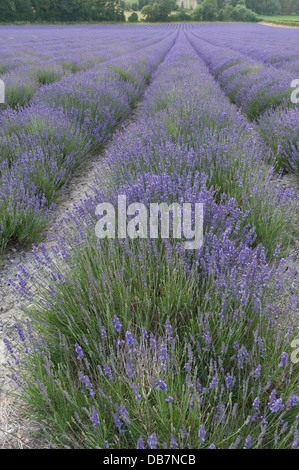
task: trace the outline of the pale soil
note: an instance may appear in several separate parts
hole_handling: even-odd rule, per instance
[[[297,29],[299,28],[299,24],[298,26],[291,26],[290,24],[290,26],[282,24],[279,24],[267,22],[260,22],[259,24],[265,25],[268,26],[277,27],[286,28]]]

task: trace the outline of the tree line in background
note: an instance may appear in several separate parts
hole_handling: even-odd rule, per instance
[[[299,14],[299,0],[197,0],[197,7],[189,12],[185,10],[182,2],[181,6],[177,5],[176,0],[138,0],[131,2],[120,0],[0,0],[0,22],[5,23],[24,22],[47,22],[51,23],[60,22],[93,22],[110,21],[121,22],[125,21],[124,9],[141,10],[143,18],[148,22],[183,21],[257,21],[259,15],[288,15]],[[129,22],[137,22],[139,18],[135,11],[129,17]]]
[[[186,11],[183,7],[183,1],[180,7],[174,6],[172,0],[139,0],[139,3],[131,3],[132,9],[139,8],[147,21],[153,22],[156,21],[167,21],[171,11],[178,10],[175,15],[170,16],[172,21],[247,21],[258,21],[258,15],[290,15],[299,14],[299,0],[197,0],[197,7],[191,11]]]
[[[0,22],[6,22],[11,23],[20,21],[39,22],[68,22],[111,21],[125,21],[124,10],[121,4],[120,0],[0,0]]]

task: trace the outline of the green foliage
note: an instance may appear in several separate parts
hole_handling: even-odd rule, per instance
[[[201,5],[199,5],[193,10],[192,15],[192,19],[195,21],[201,21],[202,19],[202,9]]]
[[[245,22],[249,21],[249,22],[253,21],[257,21],[257,15],[253,11],[246,8],[245,5],[239,4],[237,4],[235,8],[231,11],[230,18],[231,19],[235,21],[245,21]]]
[[[257,15],[250,9],[246,8],[244,0],[231,0],[230,4],[225,6],[224,8],[219,9],[219,5],[221,0],[204,0],[204,2],[195,9],[193,11],[191,17],[193,21],[239,21],[251,22],[258,21]]]
[[[47,22],[51,23],[62,22],[69,22],[110,21],[125,22],[124,10],[126,6],[134,11],[142,10],[145,20],[151,22],[168,22],[171,11],[180,11],[180,15],[173,15],[172,21],[186,21],[190,20],[197,21],[257,21],[257,17],[249,13],[252,11],[257,14],[270,16],[281,15],[297,15],[299,11],[299,0],[229,0],[229,4],[224,0],[198,0],[198,5],[189,17],[183,6],[177,5],[175,0],[133,0],[129,2],[122,0],[0,0],[0,22],[4,23],[25,22]]]
[[[191,17],[187,12],[183,10],[184,11],[179,11],[174,15],[171,17],[172,21],[190,21]]]
[[[141,12],[147,22],[163,22],[168,21],[170,12],[171,12],[172,8],[172,0],[159,0],[152,5],[147,5],[142,8]]]
[[[250,9],[259,14],[270,15],[286,15],[295,14],[299,7],[299,0],[246,0],[246,7]]]
[[[128,17],[128,21],[132,23],[134,23],[138,22],[138,14],[135,12],[134,12]]]
[[[281,6],[279,0],[266,0],[268,1],[264,2],[264,11],[263,13],[267,15],[274,15],[279,13],[280,11]]]
[[[139,10],[142,10],[143,7],[149,4],[149,1],[147,0],[138,0],[138,4]]]
[[[202,17],[203,21],[212,21],[217,19],[217,15],[218,7],[217,0],[204,0],[204,1],[201,6],[202,12]]]
[[[9,23],[21,21],[40,22],[40,21],[53,23],[58,22],[99,21],[125,21],[123,9],[121,0],[0,0],[0,22]]]

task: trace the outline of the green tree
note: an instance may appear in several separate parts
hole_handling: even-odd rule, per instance
[[[135,23],[139,22],[138,21],[138,14],[135,12],[133,12],[128,18],[128,22]]]
[[[35,11],[35,19],[43,21],[53,22],[57,21],[61,21],[61,13],[60,4],[59,0],[32,0],[32,5]]]
[[[263,3],[263,14],[270,16],[272,15],[276,15],[280,13],[281,5],[279,0],[265,0]]]
[[[262,12],[263,6],[263,2],[260,0],[246,0],[246,7],[259,14],[263,13]]]
[[[95,0],[93,7],[93,12],[92,16],[95,21],[125,21],[124,11],[121,7],[120,0]]]
[[[202,10],[202,17],[203,21],[212,21],[216,20],[217,16],[218,5],[217,4],[217,0],[204,0],[204,1],[201,6]]]
[[[296,13],[299,9],[299,0],[281,0],[281,9],[280,13],[284,15],[290,15]]]
[[[160,21],[165,21],[168,19],[168,15],[171,13],[173,4],[172,0],[159,0],[158,3],[160,7],[161,14],[163,17],[165,19]]]
[[[227,5],[224,10],[223,12],[223,16],[224,20],[228,21],[229,20],[231,19],[231,16],[234,9],[234,7],[230,5]]]
[[[235,20],[236,21],[255,21],[257,18],[257,16],[253,11],[246,8],[245,5],[238,4],[233,10],[231,14],[231,19]]]
[[[32,21],[34,16],[33,8],[31,2],[31,0],[14,0],[15,14],[15,20],[18,21]]]
[[[172,9],[172,0],[159,0],[152,5],[147,5],[142,8],[141,12],[147,22],[166,22]]]
[[[234,7],[236,7],[238,5],[242,5],[246,6],[245,1],[246,0],[230,0],[230,3],[229,4]]]
[[[0,0],[0,22],[10,22],[14,21],[15,15],[15,5],[13,0]]]
[[[192,19],[195,21],[202,21],[202,6],[200,5],[198,6],[193,10],[192,15]]]
[[[150,22],[154,22],[161,21],[160,16],[160,9],[158,4],[156,3],[152,4],[154,5],[147,5],[142,8],[141,13],[144,17],[146,21]]]
[[[143,7],[149,4],[149,1],[147,0],[139,0],[138,2],[139,10],[142,10]]]

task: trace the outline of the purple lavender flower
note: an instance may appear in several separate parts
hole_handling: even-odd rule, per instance
[[[107,339],[107,335],[105,327],[102,326],[101,329],[101,335],[103,339]]]
[[[146,329],[143,327],[142,328],[142,334],[144,338],[148,338],[148,334]]]
[[[156,341],[152,333],[150,335],[150,348],[154,349],[156,346]]]
[[[157,443],[157,438],[156,433],[152,433],[154,434],[151,434],[147,440],[147,443],[150,449],[156,449],[157,447],[158,441]]]
[[[201,443],[205,442],[205,438],[206,432],[204,428],[203,424],[201,424],[198,432],[199,442]]]
[[[167,403],[171,403],[173,401],[173,397],[169,395],[165,400]]]
[[[128,412],[126,408],[122,402],[120,405],[115,404],[116,413],[113,413],[113,417],[115,424],[116,427],[119,428],[119,432],[123,432],[125,431],[121,429],[124,424],[128,425],[131,423],[131,419],[129,417]]]
[[[228,390],[232,390],[231,389],[233,385],[233,378],[230,373],[227,373],[225,377],[226,386]]]
[[[177,449],[179,448],[178,444],[175,439],[173,434],[171,434],[170,448],[173,449]]]
[[[7,349],[10,354],[14,354],[14,351],[10,343],[7,339],[8,338],[4,338],[4,340],[3,340],[5,344]]]
[[[284,352],[281,355],[281,359],[279,365],[279,367],[282,367],[287,364],[288,360],[288,353]]]
[[[100,423],[99,422],[99,416],[97,412],[95,407],[93,405],[92,408],[92,412],[91,417],[94,429],[98,427]]]
[[[104,366],[104,371],[105,375],[109,377],[109,380],[113,380],[112,372],[110,368],[106,363]]]
[[[137,442],[137,449],[145,449],[145,446],[142,436],[140,436]]]
[[[134,339],[131,333],[132,332],[127,331],[126,333],[126,337],[128,345],[133,346],[134,344]]]
[[[23,331],[23,330],[19,324],[17,326],[17,331],[19,336],[19,340],[22,342],[24,342],[26,339],[26,337]]]
[[[167,345],[163,343],[162,343],[160,347],[160,361],[163,363],[168,360]]]
[[[86,388],[89,392],[89,395],[92,396],[95,394],[94,390],[93,389],[93,385],[88,375],[84,375],[80,370],[79,375],[79,379],[81,383],[85,384]],[[84,391],[82,388],[82,393],[84,393]]]
[[[84,354],[81,347],[76,342],[75,347],[76,353],[78,354],[77,359],[80,360],[84,358]]]
[[[261,365],[257,365],[259,366],[255,369],[254,374],[254,378],[257,379],[260,377],[261,371]]]
[[[282,409],[284,408],[283,401],[282,403],[282,398],[277,399],[276,395],[276,391],[274,388],[269,397],[268,405],[271,411],[273,412],[277,412]]]
[[[257,410],[258,410],[260,405],[260,401],[259,397],[256,397],[253,402],[252,406]]]
[[[286,403],[286,409],[288,410],[295,406],[296,406],[299,401],[299,397],[293,392],[289,398],[288,399]]]
[[[160,380],[157,380],[156,383],[156,390],[161,390],[165,392],[167,392],[167,384],[164,382]]]
[[[134,382],[133,382],[132,386],[132,390],[135,396],[136,401],[140,401],[141,399],[141,395],[139,394],[139,390],[140,386],[138,385]]]
[[[249,434],[245,440],[245,441],[243,449],[247,449],[251,447],[251,437]]]
[[[218,374],[214,374],[216,375],[212,378],[212,380],[209,385],[211,389],[215,389],[218,385],[218,383],[219,379]]]
[[[116,331],[119,332],[121,331],[121,328],[122,326],[117,316],[114,316],[114,323]]]
[[[166,320],[166,324],[165,325],[166,329],[166,333],[168,337],[171,337],[172,331],[172,327],[169,321],[170,320]]]

